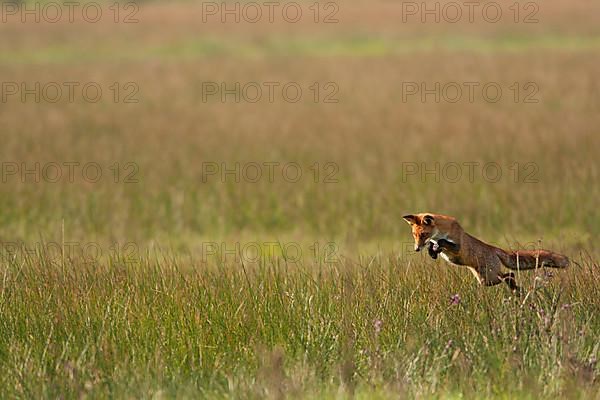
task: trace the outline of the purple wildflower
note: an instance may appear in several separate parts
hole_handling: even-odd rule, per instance
[[[461,300],[459,294],[455,294],[450,297],[450,305],[456,305],[460,304]]]
[[[375,334],[379,334],[381,332],[382,322],[382,321],[378,319],[374,321],[373,324],[375,332]]]

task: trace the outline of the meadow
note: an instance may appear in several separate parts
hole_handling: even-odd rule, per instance
[[[600,7],[587,1],[535,3],[539,9],[520,4],[518,22],[508,4],[497,24],[475,16],[475,22],[425,21],[403,12],[403,3],[358,1],[320,4],[317,19],[310,3],[300,3],[305,17],[293,24],[275,14],[275,22],[223,22],[198,2],[141,2],[139,8],[120,8],[117,20],[109,4],[103,5],[104,18],[93,24],[76,14],[74,22],[23,21],[3,11],[0,27],[0,277],[0,398],[599,398],[600,276],[595,238],[600,232],[598,151],[600,147]],[[428,211],[456,216],[469,233],[504,248],[548,248],[566,254],[574,261],[568,270],[542,270],[518,273],[525,295],[518,299],[504,286],[480,288],[469,272],[415,252],[403,214]]]

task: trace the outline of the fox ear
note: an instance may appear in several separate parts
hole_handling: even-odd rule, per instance
[[[430,215],[427,215],[423,217],[423,224],[425,225],[429,225],[433,224],[434,220],[434,217]]]
[[[406,215],[402,217],[408,224],[412,225],[417,223],[417,217],[414,215]]]

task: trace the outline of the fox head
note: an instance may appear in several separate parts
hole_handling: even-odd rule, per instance
[[[418,214],[414,215],[406,215],[402,217],[411,227],[412,232],[415,242],[414,249],[418,252],[428,243],[436,231],[434,215],[429,214]]]

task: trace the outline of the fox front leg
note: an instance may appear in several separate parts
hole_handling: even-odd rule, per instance
[[[429,243],[428,252],[433,259],[437,259],[438,254],[442,252],[443,250],[447,250],[454,253],[458,253],[460,249],[459,245],[455,243],[445,239],[440,239],[436,241],[431,240]]]
[[[430,241],[429,244],[428,248],[428,252],[429,256],[433,259],[437,259],[438,255],[441,251],[440,247],[437,242]]]
[[[440,250],[436,250],[438,253],[444,250],[447,250],[453,253],[458,253],[460,249],[460,245],[448,240],[444,239],[438,239],[437,244]]]

